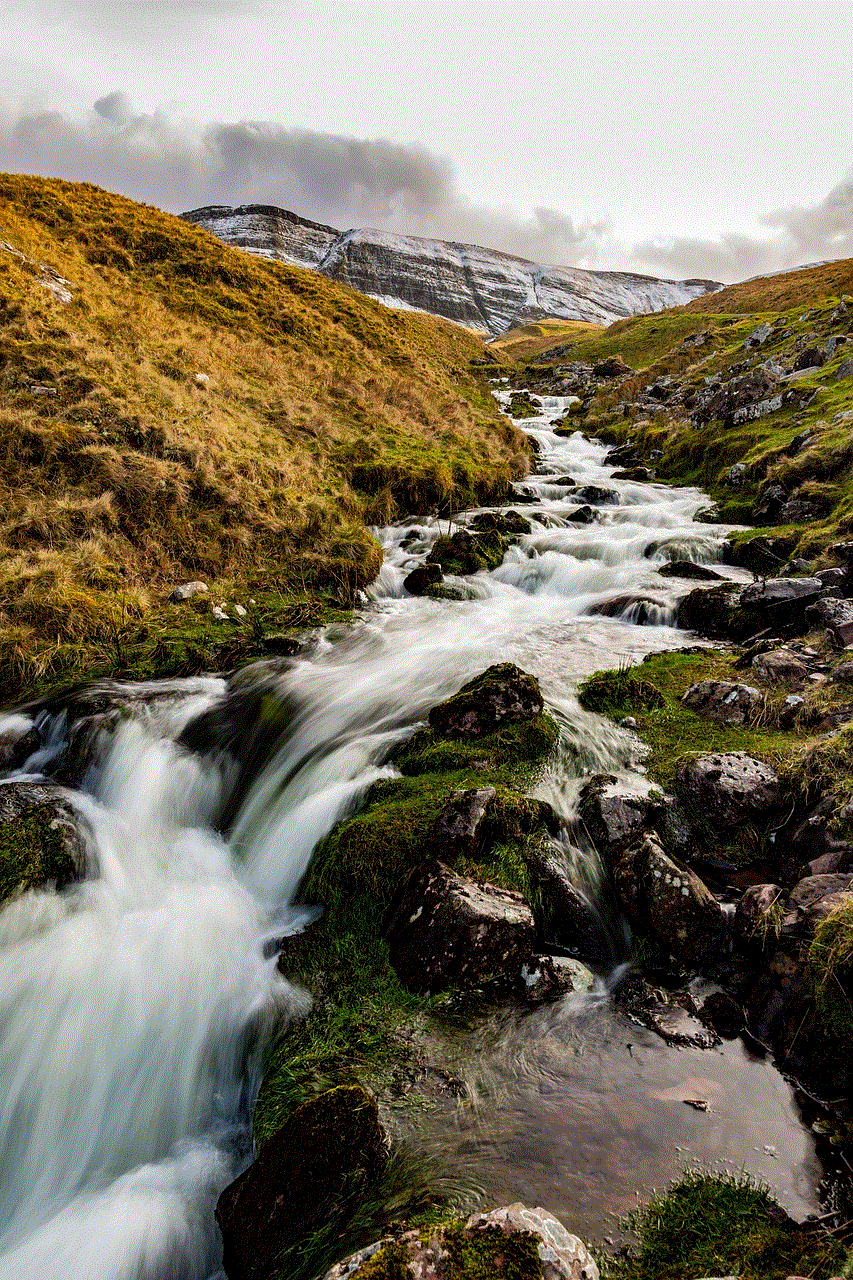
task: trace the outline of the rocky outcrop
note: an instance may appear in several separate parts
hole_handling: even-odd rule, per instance
[[[391,306],[437,314],[473,329],[498,335],[517,324],[548,315],[607,324],[619,318],[674,307],[722,287],[706,280],[669,281],[630,273],[543,266],[492,249],[367,229],[337,230],[270,206],[247,205],[238,207],[210,206],[183,214],[184,219],[207,229],[223,241],[260,255],[315,270]]]
[[[599,1280],[599,1268],[582,1240],[571,1234],[548,1211],[540,1207],[530,1209],[519,1203],[471,1216],[466,1222],[440,1224],[425,1231],[417,1229],[393,1235],[366,1247],[330,1268],[323,1280],[358,1280],[362,1277],[409,1276],[424,1280],[445,1280],[451,1276],[461,1280],[575,1280]]]
[[[719,827],[729,829],[765,816],[779,805],[782,795],[780,780],[771,768],[743,752],[713,753],[683,762],[676,771],[679,790],[697,811]]]
[[[406,986],[417,992],[436,992],[451,986],[512,985],[534,951],[535,933],[532,911],[521,894],[460,876],[436,860],[418,867],[407,882],[391,915],[387,930],[391,963]]]
[[[681,698],[681,702],[701,718],[722,725],[741,725],[749,722],[761,705],[762,699],[758,689],[752,686],[727,681],[708,680],[692,685]]]
[[[86,869],[86,828],[83,820],[73,807],[69,793],[57,786],[35,783],[8,783],[0,787],[0,905],[28,890],[52,886],[60,889],[83,876]]]
[[[387,1158],[387,1141],[379,1120],[376,1103],[360,1085],[347,1085],[331,1089],[295,1109],[282,1128],[266,1142],[253,1164],[221,1193],[215,1213],[223,1237],[223,1267],[229,1280],[272,1280],[293,1262],[302,1240],[319,1224],[344,1213],[379,1176]]]

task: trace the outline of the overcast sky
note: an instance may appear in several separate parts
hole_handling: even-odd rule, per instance
[[[848,0],[739,0],[732,2],[453,0],[449,2],[290,0],[0,0],[0,169],[84,179],[176,212],[211,203],[273,203],[342,229],[362,225],[482,243],[545,262],[732,280],[765,271],[853,253],[853,9]]]

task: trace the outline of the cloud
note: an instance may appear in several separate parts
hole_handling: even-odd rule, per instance
[[[728,283],[753,276],[825,260],[853,257],[853,168],[821,201],[813,207],[792,206],[767,213],[760,221],[773,233],[762,239],[738,234],[725,234],[714,240],[678,237],[648,240],[634,246],[630,253],[636,269],[718,279]]]
[[[603,219],[575,219],[560,211],[542,207],[525,214],[511,208],[492,209],[474,203],[460,191],[453,163],[420,145],[334,135],[267,122],[199,125],[168,112],[138,113],[124,92],[117,90],[101,97],[83,119],[62,113],[0,107],[0,169],[87,181],[176,212],[211,204],[271,203],[340,229],[361,226],[481,244],[546,264],[616,267],[679,278],[698,276],[728,281],[825,258],[853,256],[853,169],[816,207],[776,209],[763,219],[769,233],[765,239],[726,233],[714,241],[681,237],[653,238],[633,246],[619,243]]]

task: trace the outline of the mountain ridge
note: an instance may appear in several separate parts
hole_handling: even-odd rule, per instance
[[[549,316],[606,324],[625,317],[680,305],[723,288],[719,282],[699,279],[673,281],[631,272],[601,271],[545,265],[501,251],[467,243],[406,235],[367,228],[350,228],[344,232],[271,205],[209,206],[182,213],[182,219],[209,231],[222,241],[254,254],[314,270],[393,307],[436,315],[495,337],[523,323]]]

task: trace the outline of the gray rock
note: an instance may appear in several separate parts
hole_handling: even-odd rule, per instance
[[[745,340],[743,345],[747,350],[754,349],[762,345],[769,337],[772,331],[772,325],[768,322],[763,322],[754,329]]]
[[[844,579],[844,570],[840,568],[829,568],[816,571],[815,576],[827,588],[831,589],[839,587]]]
[[[680,701],[702,718],[720,724],[743,724],[749,721],[762,702],[760,691],[752,686],[731,682],[708,680],[690,686]]]
[[[695,873],[678,865],[665,852],[656,839],[648,836],[621,855],[614,869],[614,882],[632,928],[642,936],[650,937],[661,949],[679,962],[694,966],[712,959],[720,953],[727,933],[726,916],[713,894]]]
[[[460,856],[470,857],[480,850],[485,842],[485,820],[489,805],[496,795],[494,786],[479,789],[461,790],[453,793],[438,815],[430,832],[429,840],[436,856],[446,861],[451,861]]]
[[[572,958],[556,955],[534,955],[522,965],[518,989],[521,996],[530,1003],[539,1003],[556,1000],[570,993],[586,991],[595,983],[595,975],[587,966]]]
[[[783,915],[787,904],[787,896],[781,887],[775,884],[749,885],[737,903],[734,919],[734,937],[741,946],[752,951],[764,951],[774,946],[780,934]]]
[[[463,686],[456,695],[432,709],[429,714],[429,725],[443,735],[453,737],[478,737],[492,732],[502,724],[530,719],[542,712],[544,703],[537,681],[512,663],[494,664],[480,675]]]
[[[580,822],[598,852],[610,863],[614,854],[636,841],[649,825],[652,804],[648,795],[642,795],[617,782],[616,778],[608,775],[597,775],[584,785],[580,793],[578,812]]]
[[[454,985],[477,987],[494,983],[510,985],[534,951],[535,932],[532,911],[521,894],[460,876],[438,861],[431,861],[416,869],[406,884],[387,927],[391,962],[404,984],[416,992],[435,992]]]
[[[792,651],[784,647],[755,654],[751,663],[753,669],[759,677],[771,683],[784,684],[800,687],[809,677],[811,669]]]
[[[501,1256],[500,1236],[531,1235],[536,1241],[542,1280],[599,1280],[599,1268],[582,1240],[568,1233],[559,1221],[541,1207],[530,1209],[520,1202],[485,1213],[477,1213],[468,1218],[461,1230],[462,1237],[476,1241],[479,1236],[483,1242],[477,1250],[483,1275],[499,1280],[504,1271]],[[371,1275],[390,1274],[388,1263],[392,1257],[399,1260],[396,1271],[418,1280],[440,1280],[451,1273],[451,1233],[458,1242],[460,1228],[454,1224],[438,1224],[427,1232],[417,1229],[390,1236],[361,1250],[335,1265],[326,1274],[323,1280],[358,1280],[370,1270]],[[484,1245],[495,1249],[492,1257],[484,1256]]]
[[[171,602],[180,603],[185,602],[194,596],[199,593],[209,591],[207,586],[203,581],[196,580],[177,586],[170,594],[169,599]]]
[[[823,585],[818,578],[769,578],[763,582],[754,583],[746,587],[741,593],[740,599],[742,606],[757,609],[768,609],[781,605],[804,604],[818,598],[823,590]]]
[[[595,377],[609,379],[633,372],[631,369],[620,356],[614,355],[598,362],[593,365],[593,373]]]
[[[745,463],[740,462],[731,466],[728,471],[726,477],[727,482],[734,487],[740,486],[746,474],[747,468]]]
[[[841,380],[845,380],[853,377],[853,358],[847,357],[841,363],[835,372],[834,376],[836,381]]]
[[[19,769],[33,752],[41,746],[42,740],[40,732],[33,726],[16,730],[10,730],[0,735],[0,774],[12,773]]]
[[[815,346],[805,348],[794,361],[793,372],[820,367],[825,363],[826,359],[825,353]]]
[[[726,829],[765,816],[779,805],[781,798],[781,785],[775,771],[743,752],[737,752],[708,754],[682,762],[677,769],[677,780],[682,791],[696,809],[711,821]]]
[[[847,334],[833,334],[828,337],[825,344],[824,349],[825,354],[828,358],[832,357],[838,347],[847,343]]]
[[[853,622],[853,601],[837,597],[822,597],[806,608],[806,617],[812,625],[833,629]],[[835,572],[843,575],[843,571],[836,570]]]

